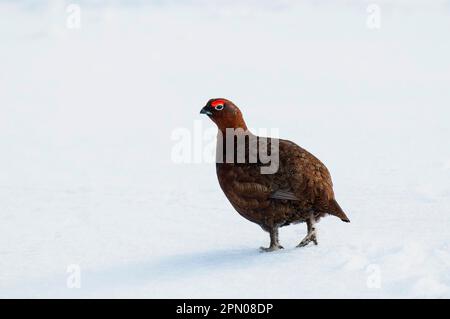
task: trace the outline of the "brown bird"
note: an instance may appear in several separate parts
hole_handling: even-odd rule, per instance
[[[220,186],[228,199],[239,214],[245,218],[259,225],[270,234],[270,246],[266,248],[260,247],[264,251],[273,251],[284,248],[279,244],[278,233],[279,227],[302,222],[307,222],[307,234],[297,247],[302,247],[312,242],[317,245],[317,231],[315,225],[320,218],[329,214],[337,217],[346,222],[351,222],[336,201],[333,190],[331,176],[325,165],[309,152],[292,142],[287,140],[259,137],[252,134],[248,129],[239,108],[227,99],[210,99],[199,113],[208,115],[218,128],[216,170]]]

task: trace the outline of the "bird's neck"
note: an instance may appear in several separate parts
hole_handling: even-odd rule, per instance
[[[213,117],[213,120],[217,126],[220,132],[225,135],[225,134],[227,130],[244,131],[248,131],[247,125],[246,124],[241,114],[236,115],[232,116],[228,115],[225,115],[221,117]]]
[[[240,127],[235,127],[219,128],[218,131],[217,138],[220,139],[224,140],[236,137],[243,136],[254,136],[254,134],[245,126],[238,126]]]
[[[234,128],[219,129],[217,134],[216,157],[216,163],[221,163],[228,162],[237,163],[236,156],[240,152],[244,151],[246,153],[243,154],[244,158],[248,158],[248,150],[251,143],[248,141],[252,140],[257,141],[257,136],[250,132],[247,127],[238,127]]]

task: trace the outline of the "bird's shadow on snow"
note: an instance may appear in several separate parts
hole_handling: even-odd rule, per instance
[[[217,250],[178,255],[167,256],[147,262],[142,262],[130,264],[126,264],[110,268],[86,272],[83,273],[84,283],[95,286],[118,285],[122,282],[126,283],[165,280],[163,281],[171,280],[209,273],[213,276],[215,272],[248,268],[260,262],[267,261],[275,262],[285,260],[281,257],[289,252],[284,251],[269,253],[262,253],[257,249],[237,249],[235,250]]]
[[[213,278],[216,273],[222,273],[228,270],[247,269],[265,262],[270,262],[271,266],[289,258],[289,250],[267,253],[261,253],[257,248],[247,249],[214,250],[201,252],[196,252],[158,257],[154,257],[146,261],[116,264],[109,267],[104,267],[93,269],[84,269],[81,264],[81,283],[82,289],[68,289],[66,282],[69,274],[61,273],[32,282],[24,282],[9,291],[9,295],[20,297],[61,297],[76,298],[88,296],[93,293],[105,291],[104,295],[108,295],[108,291],[120,289],[122,287],[138,287],[145,283],[157,289],[159,283],[165,283],[207,274]]]

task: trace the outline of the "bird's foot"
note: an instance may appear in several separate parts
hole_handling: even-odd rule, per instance
[[[297,247],[303,247],[307,246],[310,242],[312,242],[316,245],[318,245],[318,243],[316,235],[313,233],[314,234],[309,234],[301,241]]]
[[[271,252],[276,251],[282,249],[284,249],[284,247],[280,245],[270,245],[272,246],[265,248],[267,247],[260,247],[260,251],[263,252]]]

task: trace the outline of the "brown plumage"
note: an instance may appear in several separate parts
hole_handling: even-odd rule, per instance
[[[306,222],[308,233],[297,247],[305,246],[311,242],[317,244],[317,238],[315,224],[320,218],[328,214],[336,216],[345,222],[349,222],[348,218],[335,200],[331,176],[325,165],[309,152],[292,142],[287,140],[259,137],[252,134],[247,128],[241,112],[231,101],[224,99],[211,99],[201,111],[202,114],[207,114],[218,127],[219,131],[217,143],[217,157],[216,170],[220,186],[236,211],[245,218],[259,225],[270,234],[270,247],[261,249],[265,251],[271,251],[283,248],[278,241],[278,228],[293,223]],[[273,155],[272,161],[278,156],[279,162],[276,170],[268,174],[262,172],[262,168],[270,166],[267,160],[262,160],[264,154]],[[260,147],[254,147],[260,143],[267,146],[268,153]]]

